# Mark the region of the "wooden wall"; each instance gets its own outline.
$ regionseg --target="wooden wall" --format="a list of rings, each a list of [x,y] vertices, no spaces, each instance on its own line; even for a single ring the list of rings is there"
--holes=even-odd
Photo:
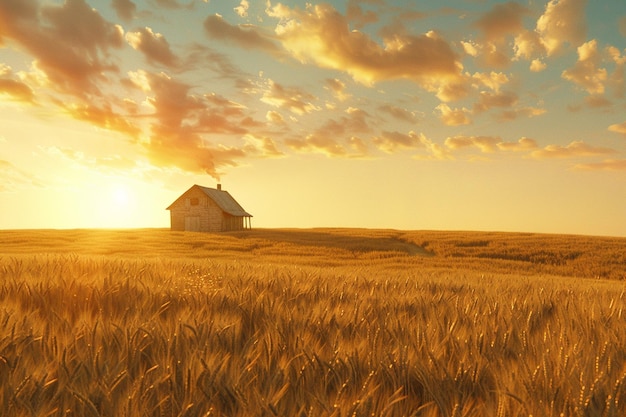
[[[176,231],[185,231],[214,232],[238,230],[244,230],[244,221],[243,217],[233,216],[223,212],[216,203],[200,190],[196,189],[191,189],[180,198],[170,209],[171,226],[171,230]]]

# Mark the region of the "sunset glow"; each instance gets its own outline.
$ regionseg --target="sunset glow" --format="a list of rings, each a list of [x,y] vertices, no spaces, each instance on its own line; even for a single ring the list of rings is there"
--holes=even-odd
[[[220,182],[251,215],[253,227],[306,227],[325,226],[414,229],[493,230],[626,236],[626,2],[619,0],[419,1],[367,0],[315,2],[256,0],[226,1],[210,0],[0,0],[0,229],[31,228],[169,227],[168,205],[193,184],[213,187]]]

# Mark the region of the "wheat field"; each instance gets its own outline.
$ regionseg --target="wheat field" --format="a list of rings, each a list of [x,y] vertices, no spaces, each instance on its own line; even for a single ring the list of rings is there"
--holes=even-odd
[[[570,416],[626,416],[626,238],[497,233],[338,229],[264,229],[233,233],[209,234],[147,230],[60,230],[0,231],[0,415],[5,416]]]

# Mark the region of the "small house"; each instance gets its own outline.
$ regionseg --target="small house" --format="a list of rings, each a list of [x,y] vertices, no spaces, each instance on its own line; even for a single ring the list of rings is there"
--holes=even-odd
[[[228,192],[221,189],[221,184],[217,184],[217,189],[194,185],[173,202],[167,209],[170,213],[172,231],[189,231],[208,232],[237,231],[251,228],[251,214],[247,213],[241,206]]]

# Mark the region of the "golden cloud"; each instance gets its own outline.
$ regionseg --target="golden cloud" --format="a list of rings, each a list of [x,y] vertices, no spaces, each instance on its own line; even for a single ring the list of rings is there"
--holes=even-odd
[[[377,148],[385,152],[390,154],[400,150],[417,148],[422,146],[422,142],[425,137],[423,134],[411,131],[406,134],[395,131],[383,131],[381,135],[374,138],[373,141]]]
[[[269,87],[264,93],[261,99],[261,101],[276,107],[286,109],[296,114],[301,115],[312,112],[320,109],[311,102],[317,99],[315,96],[297,87],[287,87],[270,79],[268,82]]]
[[[117,16],[121,19],[125,21],[131,21],[135,15],[137,7],[131,0],[112,0],[112,6],[116,12]]]
[[[472,120],[470,116],[471,112],[465,108],[458,108],[452,109],[444,103],[442,103],[435,108],[440,114],[440,119],[445,125],[450,126],[454,126],[471,124]]]
[[[45,186],[44,182],[35,176],[17,167],[9,161],[4,160],[0,160],[0,192],[11,192],[20,189],[22,189],[26,186],[37,187],[37,188]]]
[[[575,165],[574,169],[593,171],[626,171],[626,159],[608,159],[601,162],[582,164]]]
[[[169,43],[162,34],[153,32],[151,28],[147,27],[135,31],[126,33],[126,41],[136,50],[142,52],[148,61],[152,63],[159,63],[169,67],[177,66],[178,58],[171,50]]]
[[[626,122],[622,122],[624,123],[614,124],[610,125],[608,128],[609,131],[619,133],[623,135],[626,135]]]
[[[259,49],[280,56],[280,52],[276,44],[270,39],[268,35],[263,33],[256,27],[252,25],[230,25],[221,15],[215,14],[207,17],[204,22],[204,27],[206,32],[211,38],[226,41],[232,43],[245,49]]]
[[[492,9],[483,15],[475,22],[475,26],[482,30],[487,40],[498,40],[507,35],[518,33],[523,29],[523,16],[529,14],[529,10],[525,7],[516,2],[510,1],[509,2],[494,5]]]
[[[572,158],[613,154],[617,152],[613,149],[602,147],[595,147],[585,143],[582,141],[574,141],[565,146],[559,145],[549,145],[539,150],[534,151],[531,155],[535,158],[539,159],[558,158]]]
[[[585,41],[587,34],[587,26],[585,14],[585,9],[587,4],[587,0],[550,0],[547,4],[544,13],[538,20],[536,26],[536,32],[540,35],[540,40],[548,55],[552,55],[560,50],[563,44],[568,43],[572,46],[576,47],[580,45]]]
[[[604,83],[607,81],[607,72],[605,68],[597,68],[601,61],[600,55],[597,49],[597,41],[594,39],[578,47],[578,60],[572,68],[563,71],[562,76],[563,78],[576,84],[582,87],[590,94],[603,94],[605,89]]]
[[[537,142],[533,139],[525,137],[521,137],[517,142],[501,142],[497,143],[498,150],[507,151],[511,151],[515,152],[530,151],[538,148]]]
[[[270,16],[281,19],[275,31],[284,48],[302,63],[313,63],[321,67],[346,71],[356,80],[365,84],[372,84],[378,81],[396,79],[408,79],[416,82],[430,91],[436,91],[443,85],[457,81],[461,74],[462,66],[449,44],[433,32],[418,36],[395,33],[384,38],[384,47],[374,41],[364,33],[350,29],[346,18],[328,4],[309,5],[305,10],[292,9],[280,4],[267,11]]]
[[[454,137],[448,137],[444,143],[446,147],[452,150],[456,150],[464,148],[473,147],[479,148],[481,152],[488,153],[496,152],[498,143],[502,142],[501,138],[488,136],[456,136]]]

